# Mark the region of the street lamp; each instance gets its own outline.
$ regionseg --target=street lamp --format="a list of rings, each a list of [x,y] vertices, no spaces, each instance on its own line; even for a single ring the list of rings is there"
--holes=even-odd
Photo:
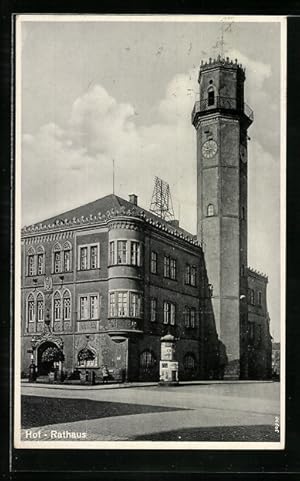
[[[35,347],[34,345],[35,339],[33,336],[31,339],[32,348],[26,352],[30,353],[30,357],[31,361],[29,368],[29,382],[35,382],[36,380],[36,366],[34,362],[34,355]]]

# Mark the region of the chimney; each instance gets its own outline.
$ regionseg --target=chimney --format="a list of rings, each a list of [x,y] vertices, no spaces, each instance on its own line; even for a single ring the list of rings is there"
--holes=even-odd
[[[138,204],[138,199],[137,195],[134,194],[130,194],[129,197],[129,202],[132,203],[132,204],[137,206]]]

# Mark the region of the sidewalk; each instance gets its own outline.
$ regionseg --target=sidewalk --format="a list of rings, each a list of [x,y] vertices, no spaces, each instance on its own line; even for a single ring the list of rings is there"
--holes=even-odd
[[[40,383],[38,382],[30,383],[26,380],[22,380],[21,383],[22,387],[31,387],[47,389],[80,390],[88,390],[117,389],[136,388],[140,387],[142,388],[149,387],[158,386],[158,382],[140,382],[122,383],[100,384],[93,385],[63,384],[65,383],[60,384]],[[248,380],[213,380],[215,381],[205,380],[201,381],[197,380],[195,381],[181,381],[177,387],[176,385],[173,389],[180,388],[180,386],[206,385],[214,385],[221,384],[228,385],[233,384],[237,385],[246,384],[256,384],[273,383],[273,381],[266,380],[262,381]]]

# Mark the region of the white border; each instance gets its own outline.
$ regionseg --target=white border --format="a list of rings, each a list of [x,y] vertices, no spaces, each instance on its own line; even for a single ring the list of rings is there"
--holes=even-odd
[[[91,15],[67,15],[63,14],[47,15],[31,15],[17,15],[16,22],[16,56],[15,71],[16,75],[15,94],[16,115],[15,120],[16,133],[15,138],[15,150],[16,154],[15,169],[15,280],[15,297],[14,301],[15,313],[15,328],[14,351],[15,368],[14,377],[14,447],[28,449],[127,449],[142,449],[209,450],[213,449],[218,450],[280,450],[285,448],[285,354],[286,350],[285,327],[285,301],[286,221],[286,67],[287,39],[286,16],[266,16],[194,15]],[[280,316],[281,322],[280,409],[280,442],[194,442],[120,441],[76,441],[72,442],[26,441],[21,441],[21,405],[20,401],[21,391],[21,320],[21,247],[21,122],[21,35],[23,22],[67,22],[171,22],[175,23],[232,21],[249,23],[274,22],[281,23],[281,49],[280,53],[281,63],[281,138],[280,161],[280,211],[281,233],[280,237],[281,283],[281,307]]]

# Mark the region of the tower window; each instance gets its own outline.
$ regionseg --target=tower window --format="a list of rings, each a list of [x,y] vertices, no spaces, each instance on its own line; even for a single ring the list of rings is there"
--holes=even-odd
[[[213,204],[209,204],[207,207],[207,216],[209,217],[214,215],[214,208]]]
[[[260,306],[262,306],[262,293],[260,290],[258,293],[258,306],[262,307]]]
[[[208,106],[214,105],[215,103],[215,93],[213,88],[211,86],[208,91]]]

